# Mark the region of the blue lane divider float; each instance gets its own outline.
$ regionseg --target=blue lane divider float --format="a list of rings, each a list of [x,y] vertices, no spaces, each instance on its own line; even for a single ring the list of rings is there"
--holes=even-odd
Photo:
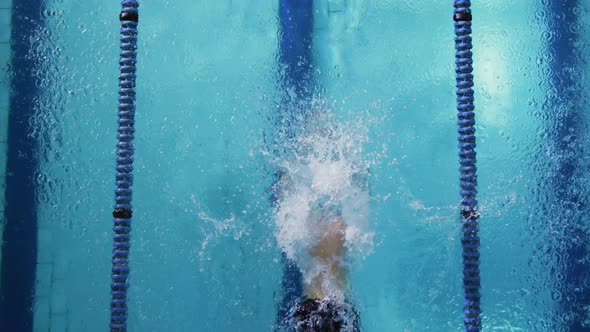
[[[129,270],[129,258],[132,211],[132,176],[134,147],[133,143],[134,135],[135,98],[137,45],[138,7],[138,0],[123,0],[120,17],[121,25],[119,92],[117,149],[115,205],[113,213],[114,223],[112,266],[111,302],[110,307],[111,311],[110,328],[111,332],[123,332],[127,330],[127,318],[128,314],[127,297]]]
[[[580,178],[580,162],[584,157],[580,149],[585,133],[580,133],[586,129],[584,124],[588,106],[583,77],[580,73],[583,63],[581,58],[583,54],[578,45],[582,34],[578,16],[580,1],[576,0],[547,1],[545,5],[547,26],[551,33],[547,46],[549,55],[549,83],[555,93],[550,94],[543,110],[548,116],[548,137],[552,144],[552,153],[559,163],[557,176],[548,179],[551,184],[545,187],[554,207],[560,208],[549,208],[546,216],[549,222],[561,225],[556,228],[564,230],[555,248],[558,259],[559,276],[563,276],[563,280],[555,280],[555,291],[558,295],[558,319],[564,331],[572,332],[583,331],[590,331],[590,264],[588,258],[590,251],[585,215],[579,212],[585,208],[587,200],[583,195],[586,189],[580,189],[580,183],[575,180]]]
[[[38,140],[32,135],[31,120],[35,115],[35,108],[38,103],[39,87],[42,85],[38,74],[41,69],[39,63],[36,51],[31,49],[32,45],[31,40],[38,38],[37,33],[44,24],[42,14],[43,0],[20,0],[13,1],[12,14],[11,48],[12,52],[11,63],[11,79],[6,168],[5,207],[4,214],[5,222],[1,243],[2,247],[0,293],[0,330],[13,331],[32,332],[35,301],[35,287],[38,247],[37,190],[36,181],[41,179],[36,176],[38,168]],[[7,29],[3,25],[0,29]]]
[[[462,242],[464,302],[464,325],[466,331],[472,332],[481,330],[479,251],[478,223],[479,219],[478,204],[476,197],[477,193],[476,158],[475,146],[476,148],[474,101],[473,81],[471,25],[472,18],[469,0],[454,0],[454,14],[456,61],[456,74],[459,145],[461,200]]]
[[[309,104],[312,88],[312,62],[313,0],[279,0],[279,7],[279,67],[280,78],[279,87],[283,93],[282,110],[277,116],[277,121],[279,144],[296,136],[310,112]],[[303,291],[301,274],[298,267],[283,254],[282,298],[278,307],[277,318],[277,327],[285,325],[290,310],[301,296]]]

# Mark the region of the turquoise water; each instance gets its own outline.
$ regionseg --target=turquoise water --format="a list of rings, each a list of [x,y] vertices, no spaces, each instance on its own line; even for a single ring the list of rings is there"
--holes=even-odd
[[[129,321],[130,331],[270,331],[275,323],[282,275],[281,246],[276,237],[277,226],[268,191],[277,161],[270,151],[264,136],[272,132],[272,114],[277,111],[277,5],[275,1],[226,1],[142,1],[140,9],[133,232]],[[351,270],[351,295],[361,314],[363,331],[462,331],[462,285],[456,128],[452,3],[448,1],[325,1],[316,2],[314,52],[321,90],[316,99],[319,108],[332,116],[332,125],[358,129],[345,132],[358,151],[354,156],[370,167],[369,216],[361,232],[372,236],[369,244],[354,254]],[[39,27],[31,52],[43,69],[36,73],[40,82],[33,136],[40,140],[38,184],[39,261],[35,323],[38,330],[60,318],[70,331],[103,331],[109,320],[109,293],[117,95],[119,2],[48,0],[45,5],[45,27]],[[543,104],[551,94],[546,80],[550,70],[545,52],[548,40],[543,1],[528,0],[509,4],[497,1],[474,1],[474,55],[481,218],[482,304],[484,329],[503,331],[561,331],[564,318],[558,315],[559,300],[553,290],[560,258],[550,239],[560,232],[542,211],[544,179],[556,175],[548,137]],[[580,24],[588,20],[587,5],[580,5]],[[572,219],[586,214],[582,207],[571,212]],[[586,174],[577,174],[573,180],[585,184]],[[576,144],[587,142],[587,134],[581,133]],[[579,157],[583,166],[587,156],[582,150]],[[586,66],[574,69],[586,73]]]

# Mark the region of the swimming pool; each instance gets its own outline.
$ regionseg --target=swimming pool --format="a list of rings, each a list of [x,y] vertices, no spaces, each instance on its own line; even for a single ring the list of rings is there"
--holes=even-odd
[[[129,329],[133,331],[269,331],[276,322],[283,270],[269,190],[276,161],[268,143],[274,130],[273,115],[281,103],[277,85],[278,1],[247,2],[227,1],[142,2],[140,9],[133,223],[129,299]],[[352,298],[361,313],[363,331],[457,331],[463,328],[453,28],[451,2],[365,1],[315,0],[313,38],[318,108],[331,115],[335,124],[359,152],[355,156],[368,165],[371,196],[366,234],[373,234],[370,244],[356,254],[351,272]],[[12,29],[12,43],[0,32],[0,64],[3,68],[0,112],[12,112],[4,142],[7,169],[2,172],[6,196],[2,258],[3,326],[30,331],[102,331],[108,324],[117,93],[120,2],[54,0],[0,1],[1,24]],[[483,329],[511,331],[583,331],[588,328],[588,227],[586,206],[588,157],[585,109],[588,5],[580,1],[526,1],[511,4],[495,1],[474,1],[474,64],[478,149]],[[33,301],[25,296],[34,289]]]

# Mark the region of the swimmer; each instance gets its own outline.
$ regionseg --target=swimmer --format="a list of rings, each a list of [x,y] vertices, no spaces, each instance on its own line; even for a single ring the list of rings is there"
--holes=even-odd
[[[308,250],[309,255],[314,261],[313,277],[308,280],[304,280],[303,289],[303,297],[291,311],[291,321],[295,331],[318,332],[356,332],[360,331],[358,311],[345,300],[348,286],[347,270],[343,265],[345,257],[345,224],[342,219],[341,208],[331,197],[323,196],[313,203],[309,217],[317,228],[319,234],[315,241]],[[277,195],[276,199],[281,202],[292,184],[292,179],[284,172],[275,185],[274,191]]]

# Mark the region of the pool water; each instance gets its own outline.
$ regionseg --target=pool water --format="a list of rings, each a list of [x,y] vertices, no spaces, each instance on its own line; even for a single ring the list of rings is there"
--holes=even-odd
[[[323,125],[336,134],[332,140],[307,136],[289,141],[291,153],[302,147],[315,152],[302,159],[275,152],[276,115],[283,110],[279,80],[277,1],[176,1],[140,2],[131,274],[129,294],[129,331],[270,331],[276,327],[284,265],[282,251],[292,250],[293,258],[306,235],[300,228],[286,228],[271,198],[276,168],[315,164],[309,175],[327,187],[336,186],[355,208],[349,221],[357,232],[350,236],[350,298],[360,313],[363,331],[463,331],[463,314],[453,20],[452,1],[354,0],[316,0],[314,6],[313,48],[315,87],[311,109],[326,116]],[[472,3],[481,254],[483,330],[512,331],[590,331],[590,291],[587,208],[589,159],[587,101],[590,4],[580,1],[521,0],[515,3],[484,0]],[[4,235],[2,295],[34,290],[29,324],[13,317],[16,306],[3,299],[2,325],[14,331],[103,331],[109,323],[109,314],[119,41],[119,2],[56,0],[0,1],[0,13],[10,12],[11,44],[10,57],[0,57],[0,90],[12,100],[0,105],[1,123],[8,113],[31,115],[27,118],[10,117],[2,147],[3,177],[6,199],[3,229],[12,229],[14,215],[34,217],[34,232],[15,232],[28,240]],[[367,199],[359,202],[338,180],[360,170],[367,170]],[[339,163],[308,157],[339,152]],[[7,262],[32,264],[30,269],[8,266]],[[14,271],[31,274],[10,278]]]

